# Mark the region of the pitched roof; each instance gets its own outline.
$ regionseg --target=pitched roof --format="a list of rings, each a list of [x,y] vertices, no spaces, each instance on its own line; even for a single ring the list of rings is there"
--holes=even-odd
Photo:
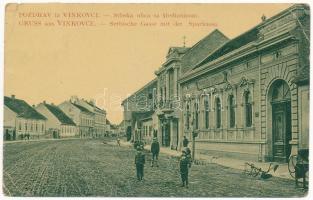
[[[195,66],[209,55],[218,48],[224,44],[229,40],[224,34],[217,29],[215,29],[215,30],[205,37],[198,42],[189,49],[182,58],[182,72],[184,73]]]
[[[205,59],[194,68],[196,68],[203,64],[209,63],[210,62],[222,56],[247,44],[258,39],[259,29],[260,27],[265,26],[271,23],[274,23],[275,20],[277,20],[283,16],[292,13],[293,10],[300,9],[307,9],[307,10],[309,14],[309,6],[305,4],[294,4],[294,5],[273,16],[268,19],[257,25],[233,39],[228,41],[222,46],[220,48],[213,52]]]
[[[27,119],[31,119],[46,120],[46,117],[45,117],[34,109],[34,108],[29,105],[23,100],[8,97],[4,96],[4,105],[6,106],[10,109],[17,114],[18,117],[26,118]]]
[[[214,60],[222,56],[251,42],[257,39],[258,37],[258,29],[255,28],[250,30],[227,42],[219,48],[217,49],[209,55],[202,61],[195,66],[195,68],[203,64]]]
[[[91,112],[87,109],[82,106],[79,105],[71,102],[71,104],[78,108],[80,111],[90,114],[95,114]]]
[[[96,108],[99,112],[103,113],[107,113],[102,109],[100,108],[95,105],[94,105],[91,103],[87,101],[85,101],[87,104],[91,106]]]
[[[154,79],[146,84],[138,90],[135,92],[130,96],[126,98],[122,101],[121,105],[123,105],[126,101],[131,99],[144,90],[149,87],[156,87],[157,85],[157,80],[159,79],[155,78]]]
[[[67,116],[61,109],[54,105],[46,104],[44,104],[49,111],[63,124],[68,125],[75,125],[73,126],[77,125],[72,121],[72,119]]]

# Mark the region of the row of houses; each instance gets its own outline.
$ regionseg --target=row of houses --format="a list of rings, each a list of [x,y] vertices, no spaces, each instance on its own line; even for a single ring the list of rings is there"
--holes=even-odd
[[[195,156],[206,154],[228,156],[260,161],[271,161],[286,162],[289,156],[297,153],[299,148],[309,148],[309,74],[310,64],[309,60],[310,12],[308,5],[297,4],[268,19],[264,16],[260,19],[260,23],[231,40],[218,30],[214,30],[191,47],[169,47],[165,63],[155,73],[156,77],[122,102],[124,110],[124,129],[129,140],[143,140],[149,144],[153,136],[158,137],[162,146],[177,150],[182,148],[182,142],[185,135],[191,141]]]
[[[36,106],[35,105],[31,106],[23,100],[15,98],[15,94],[10,97],[4,96],[4,139],[7,140],[30,139],[49,138],[80,137],[82,138],[89,137],[97,138],[109,135],[112,131],[111,127],[112,125],[106,117],[106,111],[96,106],[94,101],[89,101],[73,96],[69,100],[65,101],[58,105],[50,104],[44,101]]]

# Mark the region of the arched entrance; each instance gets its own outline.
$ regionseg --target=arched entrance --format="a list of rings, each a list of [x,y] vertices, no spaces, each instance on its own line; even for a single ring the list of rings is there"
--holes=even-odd
[[[276,80],[272,85],[270,90],[271,94],[270,100],[272,113],[272,146],[273,160],[280,162],[286,162],[290,156],[291,150],[291,146],[289,143],[291,139],[291,96],[288,84],[283,80]]]

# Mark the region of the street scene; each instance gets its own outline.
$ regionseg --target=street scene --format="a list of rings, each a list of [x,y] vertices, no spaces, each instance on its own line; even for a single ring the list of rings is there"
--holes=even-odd
[[[144,169],[144,181],[137,181],[134,162],[135,156],[135,149],[125,146],[118,146],[115,140],[71,139],[55,141],[39,141],[16,143],[9,143],[4,145],[3,186],[5,194],[12,196],[42,196],[56,197],[60,196],[69,197],[98,196],[123,197],[257,197],[300,197],[306,195],[303,190],[296,188],[292,179],[273,178],[266,180],[262,180],[258,177],[253,177],[245,175],[242,170],[228,168],[213,163],[205,165],[194,165],[190,168],[189,189],[181,187],[179,167],[179,158],[163,154],[159,155],[159,167],[150,167],[151,153],[146,152],[146,163]]]
[[[285,3],[273,4],[64,4],[12,4],[5,6],[5,46],[4,87],[2,132],[3,144],[3,195],[7,197],[251,197],[309,197],[309,148],[310,70],[310,5]]]

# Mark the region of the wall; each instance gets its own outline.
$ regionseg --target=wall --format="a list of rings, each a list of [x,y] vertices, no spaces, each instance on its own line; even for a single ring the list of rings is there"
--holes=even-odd
[[[57,118],[45,107],[43,103],[41,103],[34,109],[40,113],[47,118],[46,125],[46,130],[52,129],[56,129],[60,130],[60,124],[61,124]]]
[[[15,129],[16,125],[16,113],[15,113],[10,109],[6,106],[4,104],[4,111],[3,109],[4,115],[4,119],[3,123],[4,127],[14,127]]]

